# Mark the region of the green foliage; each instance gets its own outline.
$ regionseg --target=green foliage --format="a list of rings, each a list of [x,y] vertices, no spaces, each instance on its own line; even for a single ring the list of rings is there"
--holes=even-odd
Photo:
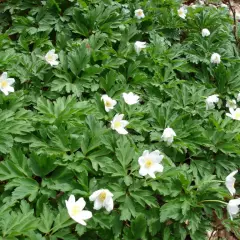
[[[6,96],[0,91],[0,239],[72,240],[119,239],[136,240],[161,239],[165,240],[206,239],[208,230],[213,228],[217,216],[227,230],[239,238],[239,216],[230,221],[225,213],[225,205],[205,200],[229,201],[231,197],[221,182],[232,171],[240,167],[240,122],[227,116],[226,100],[236,99],[240,89],[240,65],[239,52],[233,32],[233,21],[227,9],[221,7],[199,6],[195,9],[189,6],[186,19],[180,18],[177,13],[182,4],[177,0],[153,0],[149,1],[125,0],[36,0],[9,0],[0,2],[0,73],[8,71],[8,76],[15,79],[14,87],[15,91]],[[163,173],[156,173],[156,179],[140,176],[138,160],[144,150],[159,150],[164,156],[162,163],[164,167]],[[65,203],[71,194],[86,199],[86,210],[92,211],[93,217],[87,221],[87,226],[80,225],[69,217]],[[93,204],[87,199],[95,190],[107,188],[113,193],[114,209],[109,213],[102,209],[98,211],[93,209]],[[128,134],[122,136],[111,128],[111,121],[118,112],[130,123],[126,127]],[[167,126],[173,128],[176,133],[173,143],[169,145],[160,137]],[[101,98],[104,93],[118,102],[112,111],[106,112]],[[121,95],[130,92],[140,96],[140,103],[128,106]],[[45,59],[46,52],[54,48],[60,63],[52,67]],[[206,111],[206,98],[217,93],[222,103]],[[136,41],[146,42],[147,47],[137,54],[133,46]],[[221,63],[217,65],[209,61],[213,52],[221,54]],[[133,12],[140,8],[144,10],[145,18],[137,19]],[[208,28],[211,33],[207,38],[201,35],[202,28]],[[238,193],[240,185],[235,185]]]

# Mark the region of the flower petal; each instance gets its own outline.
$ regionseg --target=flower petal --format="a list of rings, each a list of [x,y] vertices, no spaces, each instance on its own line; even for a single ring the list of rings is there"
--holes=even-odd
[[[146,176],[148,173],[149,172],[148,169],[143,166],[142,166],[139,171],[139,174],[142,176]]]
[[[14,88],[12,86],[8,86],[6,89],[6,91],[10,92],[14,92]]]
[[[102,191],[102,189],[98,190],[94,192],[93,193],[89,198],[90,201],[95,201],[98,196]]]
[[[90,219],[92,216],[92,212],[90,211],[84,210],[79,213],[79,217],[81,217],[81,219],[86,220],[86,219]]]
[[[108,196],[110,197],[106,199],[108,200],[104,202],[104,206],[108,212],[112,211],[113,209],[113,201],[112,197]]]
[[[69,199],[65,201],[67,209],[69,209],[74,203],[75,205],[75,196],[74,195],[70,195]]]
[[[7,72],[3,72],[0,78],[3,80],[7,80]]]
[[[150,168],[148,172],[148,175],[153,178],[157,178],[156,177],[154,173],[154,169],[152,168]]]
[[[9,85],[12,85],[15,81],[15,79],[13,78],[8,78],[7,81]]]
[[[139,166],[143,166],[145,163],[145,158],[142,156],[138,158],[138,163],[141,165]]]
[[[164,167],[163,166],[162,164],[156,163],[155,163],[153,167],[153,169],[157,172],[163,172]]]
[[[120,134],[124,134],[124,135],[129,133],[123,128],[121,127],[114,129]]]
[[[122,127],[124,127],[128,125],[129,123],[129,122],[125,120],[121,120]]]
[[[103,207],[103,203],[97,198],[94,202],[94,209],[97,210],[101,209]]]
[[[75,204],[78,206],[79,206],[80,210],[81,210],[85,207],[86,203],[84,199],[82,198],[81,198],[77,200]]]
[[[78,216],[70,216],[73,220],[84,226],[86,226],[86,222],[82,219],[80,215],[76,215]]]

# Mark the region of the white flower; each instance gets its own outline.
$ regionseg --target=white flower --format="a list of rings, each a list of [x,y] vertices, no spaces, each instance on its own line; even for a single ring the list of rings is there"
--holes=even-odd
[[[118,101],[114,100],[107,95],[102,95],[101,100],[103,100],[105,107],[106,112],[108,112],[114,108],[114,106],[118,103],[116,102]]]
[[[238,93],[237,98],[238,103],[240,100],[240,93]]]
[[[214,5],[212,4],[210,4],[207,6],[215,8],[216,9],[218,8]]]
[[[235,110],[231,108],[229,109],[230,113],[226,113],[226,115],[235,120],[240,120],[240,108],[238,108]]]
[[[141,50],[146,48],[146,42],[137,41],[134,43],[134,47],[137,54],[139,54]]]
[[[197,5],[192,3],[192,4],[189,5],[194,9],[195,9],[199,6]]]
[[[223,8],[228,8],[228,5],[227,5],[223,3],[219,6]]]
[[[221,56],[217,53],[213,53],[211,56],[211,61],[210,59],[211,63],[215,64],[219,64],[221,61]]]
[[[169,128],[164,129],[164,131],[161,137],[163,140],[164,141],[168,143],[169,144],[171,144],[172,143],[174,138],[176,135],[176,134],[173,129],[168,127]]]
[[[237,215],[239,211],[239,207],[238,207],[240,204],[240,198],[236,199],[234,199],[230,200],[228,204],[227,205],[227,209],[230,216],[231,220],[233,220],[233,218]]]
[[[226,107],[236,109],[237,108],[236,101],[237,100],[232,99],[234,100],[227,100]]]
[[[124,114],[116,114],[111,122],[111,127],[112,129],[117,131],[120,134],[125,134],[129,133],[125,130],[125,128],[129,123],[128,121],[124,120],[122,120],[124,116]]]
[[[237,11],[235,16],[238,21],[240,18],[240,13],[238,12]],[[232,15],[231,12],[230,14]]]
[[[136,10],[135,11],[135,17],[138,17],[136,18],[140,19],[145,17],[144,13],[142,9],[138,9]]]
[[[10,92],[14,92],[14,88],[11,86],[15,81],[15,79],[13,78],[8,78],[7,76],[7,72],[3,72],[1,76],[0,77],[0,90],[6,95],[10,94],[8,93]]]
[[[148,152],[150,151],[146,150],[142,153],[144,154],[140,157],[139,156],[138,162],[140,166],[139,174],[142,176],[146,176],[148,174],[150,177],[155,178],[155,172],[162,172],[163,170],[163,166],[164,165],[160,164],[164,156],[160,154],[160,151],[156,150],[150,153]]]
[[[75,196],[73,195],[71,195],[68,200],[65,201],[69,216],[75,221],[83,225],[86,225],[86,223],[84,220],[90,219],[92,217],[92,213],[90,211],[84,210],[83,210],[86,204],[85,200],[82,198],[81,198],[76,201],[75,200]]]
[[[210,35],[210,31],[208,29],[204,28],[203,30],[202,28],[202,36],[205,37],[209,36]]]
[[[55,49],[53,49],[49,51],[48,52],[45,56],[45,60],[52,66],[60,64],[59,63],[59,61],[57,61],[58,57],[58,54],[55,54]]]
[[[205,1],[200,0],[199,0],[199,4],[202,5],[206,4],[203,2]]]
[[[178,13],[179,17],[183,18],[184,20],[186,17],[187,11],[188,10],[183,7],[182,6],[179,10],[178,8]]]
[[[105,189],[101,189],[94,192],[93,193],[89,198],[90,201],[94,201],[94,209],[97,210],[101,209],[103,207],[109,212],[113,210],[113,195],[109,190]]]
[[[122,95],[124,99],[124,100],[127,104],[132,105],[138,103],[139,99],[139,96],[134,94],[131,92],[127,93],[123,93]]]
[[[220,95],[215,94],[213,95],[212,95],[208,97],[207,96],[206,103],[206,110],[214,109],[215,105],[215,104],[219,102],[219,98],[217,97]]]
[[[225,184],[227,188],[231,194],[233,196],[236,192],[236,188],[235,190],[234,186],[236,179],[234,177],[235,174],[237,174],[238,170],[236,170],[234,171],[227,176],[225,180]]]

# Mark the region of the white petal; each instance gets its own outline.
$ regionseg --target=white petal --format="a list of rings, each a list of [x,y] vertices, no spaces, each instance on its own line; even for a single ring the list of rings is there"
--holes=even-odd
[[[148,172],[148,175],[153,178],[157,178],[156,177],[153,170],[150,168]]]
[[[236,189],[234,187],[235,180],[233,181],[226,181],[225,184],[227,188],[232,196],[236,193]]]
[[[109,99],[108,95],[105,94],[101,96],[101,100],[106,100],[108,97]]]
[[[97,210],[101,209],[103,207],[103,203],[97,198],[94,202],[94,209]]]
[[[112,197],[110,197],[105,201],[104,202],[104,206],[108,212],[112,211],[113,209],[113,201]]]
[[[70,216],[73,220],[84,226],[86,226],[86,222],[79,216],[81,215],[76,215],[78,216]]]
[[[162,164],[155,163],[153,167],[156,172],[163,172],[164,167],[163,166]]]
[[[144,157],[148,156],[149,155],[149,151],[148,150],[144,150],[143,154],[141,155]]]
[[[227,116],[231,118],[233,118],[233,117],[230,113],[226,113]]]
[[[138,163],[141,165],[139,166],[143,166],[145,163],[145,158],[142,156],[138,158]]]
[[[50,63],[52,67],[53,66],[60,64],[59,63],[59,61],[53,61]]]
[[[236,170],[232,172],[225,178],[227,179],[231,178],[238,173],[238,170]]]
[[[7,80],[7,72],[3,72],[0,78],[3,80]]]
[[[104,189],[108,196],[113,197],[114,196],[108,189]]]
[[[124,129],[125,128],[120,127],[115,129],[119,134],[123,134],[124,135],[129,133]]]
[[[53,54],[53,57],[55,60],[58,59],[58,54]]]
[[[118,114],[114,117],[116,117],[116,121],[122,121],[122,120],[124,116],[124,114]]]
[[[112,99],[112,104],[114,107],[117,103],[117,101]]]
[[[9,85],[12,85],[15,81],[15,79],[13,78],[8,78],[7,81]]]
[[[232,115],[234,115],[235,111],[234,109],[230,108],[229,110]]]
[[[142,166],[139,171],[139,174],[142,176],[146,176],[148,173],[148,169],[143,166]]]
[[[70,195],[69,199],[65,201],[67,209],[68,209],[73,205],[75,204],[75,196],[74,195]]]
[[[77,200],[75,204],[78,206],[79,206],[80,210],[81,210],[85,207],[86,203],[84,199],[82,198],[81,198]]]
[[[0,90],[7,96],[9,94],[6,88]]]
[[[102,191],[101,189],[99,190],[98,190],[94,192],[93,193],[89,198],[90,201],[95,201],[95,200]]]
[[[82,220],[90,219],[92,216],[92,212],[90,211],[84,210],[79,213],[79,218],[84,219]]]
[[[14,92],[14,88],[12,86],[8,86],[6,89],[6,91],[10,92]]]
[[[160,155],[156,157],[153,159],[154,162],[159,164],[159,163],[163,161],[161,160],[165,157],[162,155]]]
[[[114,108],[112,107],[106,107],[105,105],[105,111],[108,112],[112,109]]]
[[[125,120],[121,120],[121,123],[122,127],[126,127],[129,123],[129,122]]]

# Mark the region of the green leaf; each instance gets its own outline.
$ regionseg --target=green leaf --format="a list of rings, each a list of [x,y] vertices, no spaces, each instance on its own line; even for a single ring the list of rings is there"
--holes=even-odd
[[[40,215],[40,221],[38,227],[39,230],[44,233],[49,233],[51,230],[52,225],[54,221],[54,215],[51,211],[50,207],[46,205],[43,206],[43,211]]]
[[[18,177],[29,177],[32,175],[30,169],[29,171],[28,161],[20,149],[17,149],[13,148],[10,153],[10,157],[11,156],[9,160],[6,160],[0,163],[0,180],[6,180]]]
[[[131,224],[131,230],[134,237],[134,239],[141,239],[145,237],[145,234],[147,230],[147,224],[145,216],[142,214],[141,214],[137,216],[136,219],[133,220]]]
[[[27,178],[15,178],[5,186],[5,188],[6,190],[16,187],[12,193],[12,199],[15,200],[22,199],[28,196],[28,200],[31,201],[33,201],[36,197],[38,193],[39,187],[38,183],[35,180]]]
[[[75,51],[70,52],[68,56],[69,65],[70,69],[75,76],[78,76],[80,72],[84,69],[90,60],[90,56],[88,50],[85,45],[81,45],[81,46],[75,49],[73,50]]]
[[[72,219],[71,220],[68,214],[66,209],[61,209],[56,217],[54,221],[54,224],[52,230],[51,228],[52,233],[54,233],[58,231],[60,229],[64,228],[73,224],[74,223]]]
[[[181,209],[182,207],[182,203],[178,202],[178,200],[173,200],[164,204],[161,208],[160,216],[160,220],[161,222],[165,222],[168,219],[180,220],[182,216]]]
[[[0,218],[1,225],[3,237],[11,237],[23,235],[27,234],[28,231],[32,230],[36,230],[38,225],[38,219],[35,218],[33,214],[34,210],[29,208],[31,207],[24,201],[21,201],[21,211],[16,211],[8,212],[2,215]],[[26,205],[28,205],[28,209],[27,211],[23,210],[26,209]]]
[[[134,153],[134,149],[130,144],[130,143],[127,138],[124,137],[120,139],[117,142],[116,156],[120,163],[123,167],[125,170],[127,167],[131,162],[134,156],[135,152]]]
[[[51,156],[46,155],[48,154],[37,155],[37,154],[33,152],[30,157],[30,166],[34,174],[37,176],[43,177],[48,174],[52,171],[58,166],[54,165],[55,157]]]

